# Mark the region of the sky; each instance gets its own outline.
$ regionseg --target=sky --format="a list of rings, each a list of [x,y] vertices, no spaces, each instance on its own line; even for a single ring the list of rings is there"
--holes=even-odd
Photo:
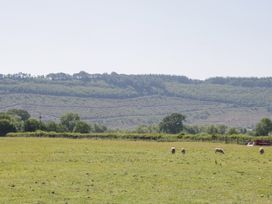
[[[114,72],[128,74],[160,74],[183,75],[196,79],[204,79],[216,76],[257,77],[268,77],[272,75],[272,0],[130,0],[7,0],[0,0],[0,74],[23,72],[38,75],[61,72],[72,74],[83,70],[89,73],[109,73]]]

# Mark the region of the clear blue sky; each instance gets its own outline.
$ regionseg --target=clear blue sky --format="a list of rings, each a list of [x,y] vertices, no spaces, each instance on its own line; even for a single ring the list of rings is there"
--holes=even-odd
[[[193,78],[203,79],[214,76],[272,76],[272,0],[266,0],[23,0],[0,0],[0,73],[13,73],[22,72],[36,74],[44,74],[55,72],[75,73],[84,70],[90,73],[108,73],[112,72],[132,74],[153,73],[184,75]]]

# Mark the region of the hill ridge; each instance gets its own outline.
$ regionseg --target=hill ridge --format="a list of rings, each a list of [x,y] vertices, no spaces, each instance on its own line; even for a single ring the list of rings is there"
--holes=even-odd
[[[186,113],[189,122],[193,124],[206,124],[214,122],[235,126],[251,126],[264,116],[271,117],[272,105],[272,78],[238,77],[216,77],[205,80],[198,80],[190,79],[186,76],[164,75],[132,75],[118,74],[114,72],[110,74],[89,74],[82,71],[72,75],[61,73],[52,73],[45,76],[33,76],[21,73],[6,75],[0,74],[0,110],[4,111],[10,108],[24,108],[34,115],[42,114],[46,120],[57,120],[62,113],[69,112],[77,112],[89,121],[94,122],[98,122],[113,128],[132,128],[138,125],[158,123],[163,116],[173,112]],[[110,118],[118,118],[121,114],[123,118],[115,121]]]

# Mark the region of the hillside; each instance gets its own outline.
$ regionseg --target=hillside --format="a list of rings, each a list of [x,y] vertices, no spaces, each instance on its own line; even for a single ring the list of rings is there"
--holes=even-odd
[[[166,115],[173,112],[179,112],[187,115],[187,123],[194,124],[225,124],[231,126],[251,127],[263,117],[272,117],[272,78],[224,78],[218,77],[205,80],[193,80],[183,76],[157,75],[126,75],[114,73],[108,74],[89,74],[85,72],[80,72],[72,75],[63,73],[49,74],[46,76],[40,76],[34,77],[30,75],[21,73],[12,75],[4,75],[0,74],[0,111],[5,111],[12,108],[21,108],[29,111],[33,116],[38,117],[40,114],[44,120],[57,120],[59,116],[66,112],[72,112],[79,113],[82,119],[88,121],[101,123],[111,128],[132,128],[138,125],[145,124],[152,124],[157,123]]]

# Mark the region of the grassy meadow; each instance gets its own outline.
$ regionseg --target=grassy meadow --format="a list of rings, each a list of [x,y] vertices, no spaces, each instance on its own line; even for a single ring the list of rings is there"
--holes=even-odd
[[[266,147],[264,155],[259,155],[257,147],[248,147],[240,145],[193,142],[164,142],[109,140],[72,139],[54,138],[4,138],[0,139],[0,203],[108,203],[245,203],[272,203],[272,147]],[[226,154],[224,155],[214,153],[214,147],[223,147]],[[176,154],[170,154],[170,146],[175,146],[178,150]],[[188,152],[183,156],[179,151],[183,146]]]

